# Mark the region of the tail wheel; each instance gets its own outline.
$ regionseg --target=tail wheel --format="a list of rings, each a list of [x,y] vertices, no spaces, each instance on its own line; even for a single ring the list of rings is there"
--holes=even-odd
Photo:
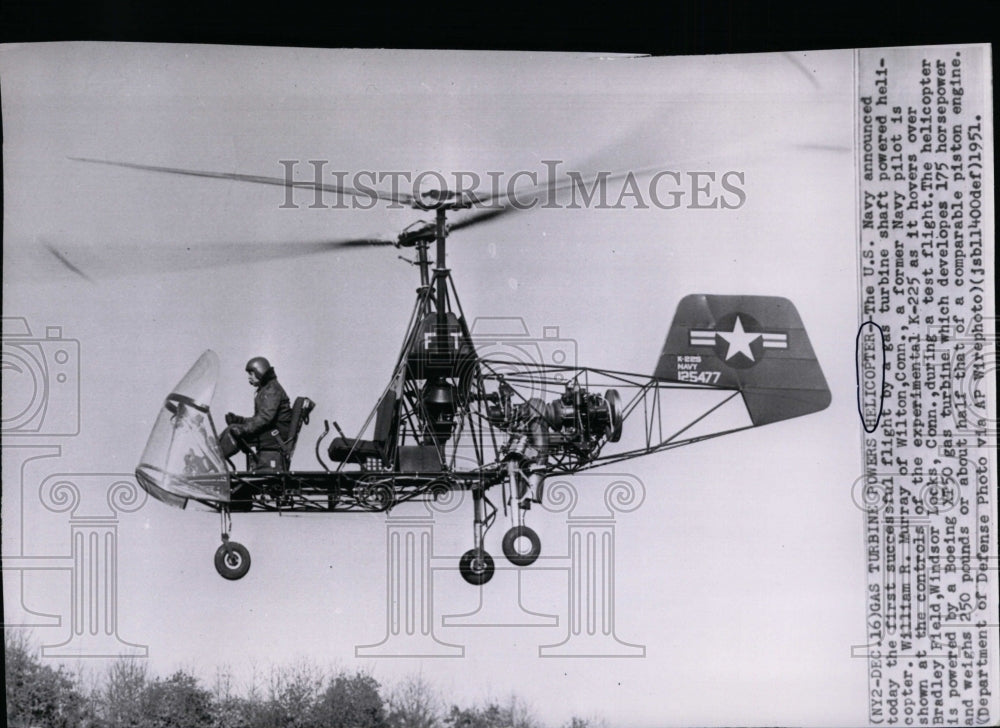
[[[491,556],[484,549],[474,548],[466,552],[460,559],[459,568],[462,577],[470,584],[478,586],[489,582],[494,573],[494,562]]]
[[[507,531],[502,542],[502,546],[505,557],[513,564],[519,566],[528,566],[535,562],[540,555],[541,547],[539,536],[532,529],[526,526],[515,526]]]
[[[217,549],[214,561],[216,569],[221,576],[229,580],[237,580],[245,576],[252,564],[248,550],[241,544],[231,541],[226,541]]]

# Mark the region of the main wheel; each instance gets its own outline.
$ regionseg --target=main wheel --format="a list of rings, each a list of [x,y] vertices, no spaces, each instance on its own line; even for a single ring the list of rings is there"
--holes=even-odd
[[[473,585],[481,585],[487,583],[492,578],[494,571],[494,562],[491,556],[483,549],[473,548],[466,552],[461,558],[459,564],[460,573],[467,582]]]
[[[539,536],[531,528],[524,526],[515,526],[507,531],[502,542],[502,547],[505,557],[513,564],[519,566],[528,566],[535,562],[540,555],[541,547]]]
[[[221,576],[229,580],[237,580],[245,576],[252,564],[248,550],[241,544],[228,540],[217,549],[214,561],[216,569]]]

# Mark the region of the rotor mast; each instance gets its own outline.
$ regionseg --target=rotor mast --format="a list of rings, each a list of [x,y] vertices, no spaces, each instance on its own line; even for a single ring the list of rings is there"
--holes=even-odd
[[[445,206],[439,206],[436,211],[435,229],[436,247],[436,254],[434,278],[435,286],[437,317],[439,327],[444,327],[446,323],[446,306],[447,300],[446,296],[447,288],[446,282],[449,271],[445,265],[446,245],[446,211]]]
[[[448,303],[447,298],[447,282],[450,272],[446,265],[446,239],[448,234],[447,215],[448,211],[469,207],[468,203],[450,193],[435,192],[436,199],[430,204],[414,203],[418,209],[433,210],[436,216],[433,223],[425,223],[400,235],[396,243],[397,247],[415,247],[417,252],[417,260],[413,261],[420,269],[420,290],[425,291],[433,284],[433,304],[436,310],[439,325],[445,323]],[[435,259],[432,273],[431,263],[428,256],[428,250],[433,240],[435,247]],[[430,297],[425,302],[430,303]]]

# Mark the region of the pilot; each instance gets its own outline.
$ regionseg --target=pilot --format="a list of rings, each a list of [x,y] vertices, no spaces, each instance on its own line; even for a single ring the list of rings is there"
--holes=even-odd
[[[250,417],[242,417],[229,412],[224,416],[228,426],[220,436],[220,444],[223,455],[228,458],[242,450],[246,453],[250,447],[258,451],[283,451],[283,444],[288,437],[291,424],[292,412],[287,394],[276,378],[274,369],[266,358],[258,356],[249,360],[245,367],[249,383],[257,389],[254,400],[254,414]]]

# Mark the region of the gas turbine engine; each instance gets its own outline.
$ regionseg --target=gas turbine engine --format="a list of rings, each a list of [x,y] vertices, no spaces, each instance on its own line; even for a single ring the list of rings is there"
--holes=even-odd
[[[545,405],[544,420],[552,431],[551,444],[559,447],[566,453],[576,457],[582,463],[597,457],[604,442],[618,442],[622,433],[622,411],[620,394],[614,389],[607,390],[604,395],[589,392],[574,380],[568,383],[562,396]]]
[[[545,463],[549,457],[562,464],[584,464],[596,458],[605,442],[618,442],[622,433],[622,409],[620,394],[614,389],[607,390],[604,395],[590,392],[574,380],[568,383],[562,395],[548,403],[539,398],[515,402],[515,390],[502,379],[498,392],[488,396],[487,416],[492,425],[509,433],[509,438],[503,449],[508,457],[519,457]]]

